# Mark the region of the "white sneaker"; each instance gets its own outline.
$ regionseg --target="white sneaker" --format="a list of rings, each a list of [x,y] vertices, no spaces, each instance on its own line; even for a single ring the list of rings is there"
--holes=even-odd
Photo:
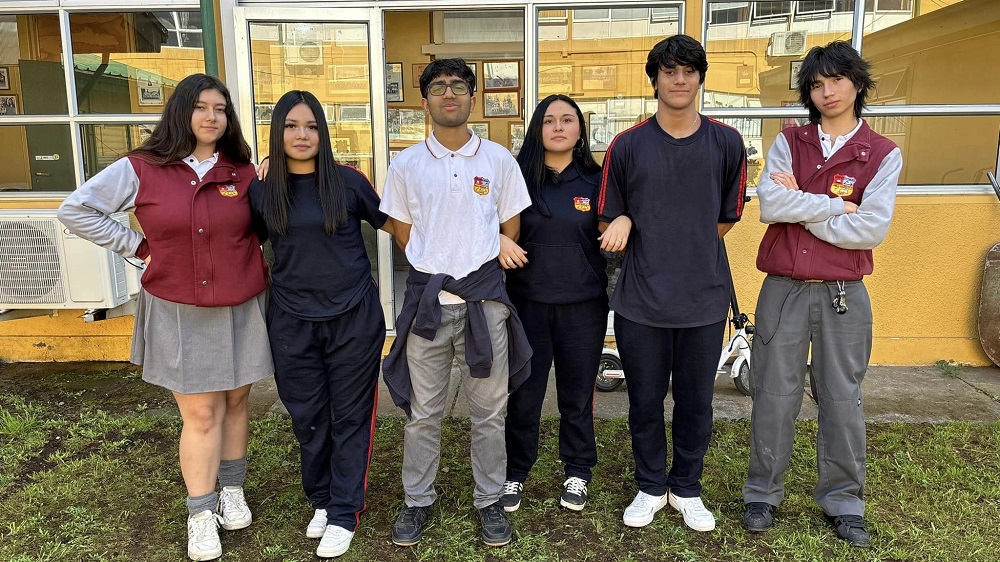
[[[714,530],[716,526],[714,515],[705,507],[700,497],[685,498],[677,497],[672,492],[668,494],[669,498],[669,504],[682,514],[686,525],[692,529],[698,531],[705,532]]]
[[[643,527],[651,523],[655,513],[667,505],[668,500],[667,495],[653,496],[639,491],[632,503],[625,509],[623,517],[624,524],[631,527]]]
[[[219,517],[209,509],[188,518],[188,557],[194,561],[212,560],[222,556],[222,548],[218,533]]]
[[[306,538],[322,538],[325,533],[327,525],[327,513],[325,509],[316,509],[312,518],[308,524],[306,531]]]
[[[252,514],[246,502],[242,487],[228,486],[222,489],[219,495],[219,506],[218,511],[221,516],[222,527],[227,530],[236,530],[248,527],[252,521]]]
[[[330,558],[337,557],[347,552],[353,539],[354,533],[336,525],[328,525],[316,551],[316,556],[323,558]]]

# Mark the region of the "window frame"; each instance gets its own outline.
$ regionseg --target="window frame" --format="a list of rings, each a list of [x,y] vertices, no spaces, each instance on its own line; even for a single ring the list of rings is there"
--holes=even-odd
[[[865,109],[864,117],[872,119],[894,117],[906,118],[928,116],[959,117],[1000,115],[1000,103],[988,104],[946,104],[872,105]],[[747,107],[733,108],[705,107],[706,92],[703,87],[700,98],[702,115],[718,119],[750,118],[754,119],[777,118],[808,118],[807,110],[798,106],[782,107]],[[988,184],[977,184],[899,185],[897,193],[903,195],[973,195],[994,194],[992,187]],[[878,10],[878,0],[873,0],[874,11],[866,12],[865,0],[857,0],[854,5],[851,41],[853,47],[864,56],[863,40],[865,21],[887,11]],[[712,24],[708,17],[711,4],[725,0],[703,0],[702,37],[701,43],[707,48],[707,39],[709,35],[709,25],[732,25],[728,24]],[[996,169],[1000,172],[1000,139],[998,139]],[[745,0],[751,3],[751,17],[754,13],[754,5],[764,0]],[[912,13],[912,1],[910,10],[891,10],[895,13]],[[777,18],[768,17],[764,21],[772,24]],[[838,4],[834,1],[834,13],[847,13],[837,11]],[[791,12],[795,12],[797,4],[793,2]],[[747,193],[755,197],[755,190],[751,189]],[[752,16],[746,27],[754,23]]]
[[[159,0],[128,4],[123,0],[16,0],[10,5],[4,5],[0,11],[4,15],[57,15],[62,46],[61,61],[64,72],[68,113],[63,115],[0,115],[0,126],[25,126],[47,124],[68,125],[72,150],[75,187],[85,182],[83,125],[142,125],[159,123],[160,114],[80,114],[78,105],[70,23],[70,15],[84,13],[129,13],[159,11],[200,11],[200,3],[196,0]],[[61,200],[74,190],[54,191],[0,192],[0,200]]]

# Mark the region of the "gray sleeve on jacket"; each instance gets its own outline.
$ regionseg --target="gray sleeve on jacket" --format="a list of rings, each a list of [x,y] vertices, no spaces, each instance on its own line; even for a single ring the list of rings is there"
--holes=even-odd
[[[142,234],[123,225],[109,216],[113,213],[134,210],[139,184],[139,179],[129,159],[123,157],[95,175],[68,196],[59,207],[57,217],[73,233],[98,245],[126,257],[133,257],[143,238]]]
[[[832,198],[824,194],[809,193],[798,190],[787,189],[770,178],[772,172],[782,172],[793,174],[791,153],[786,138],[780,133],[769,151],[756,193],[760,204],[760,221],[766,224],[816,222],[844,213],[844,201],[838,197]],[[797,182],[806,178],[796,178]]]
[[[877,172],[865,190],[856,213],[834,216],[822,221],[803,224],[805,228],[818,238],[841,248],[867,250],[875,248],[883,241],[888,231],[894,210],[896,191],[902,166],[901,150],[895,147],[882,161]]]

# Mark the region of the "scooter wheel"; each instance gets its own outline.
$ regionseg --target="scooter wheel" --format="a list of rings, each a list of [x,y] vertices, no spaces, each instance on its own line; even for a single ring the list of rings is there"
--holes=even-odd
[[[596,387],[599,391],[608,392],[615,390],[624,382],[624,378],[609,378],[604,376],[604,370],[622,370],[622,365],[620,359],[614,355],[608,354],[602,354],[600,360],[596,383]]]
[[[746,361],[742,361],[738,371],[737,376],[732,379],[737,389],[743,394],[747,396],[751,396],[750,383],[750,372],[749,363]]]

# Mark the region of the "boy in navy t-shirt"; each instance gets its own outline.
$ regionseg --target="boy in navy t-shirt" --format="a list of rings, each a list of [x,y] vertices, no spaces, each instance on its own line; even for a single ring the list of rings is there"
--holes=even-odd
[[[695,101],[708,66],[704,48],[690,36],[676,35],[659,42],[648,54],[646,70],[658,102],[656,115],[617,136],[607,150],[598,206],[606,241],[627,240],[623,266],[610,306],[615,312],[615,331],[624,369],[628,374],[629,420],[639,493],[623,515],[624,524],[638,528],[649,524],[656,512],[668,503],[683,514],[686,525],[701,532],[715,529],[715,519],[700,500],[703,460],[712,431],[712,401],[716,366],[723,339],[731,293],[731,282],[721,237],[741,218],[745,193],[746,161],[743,139],[735,129],[699,115]],[[673,467],[666,473],[667,450],[662,408],[673,375]]]

